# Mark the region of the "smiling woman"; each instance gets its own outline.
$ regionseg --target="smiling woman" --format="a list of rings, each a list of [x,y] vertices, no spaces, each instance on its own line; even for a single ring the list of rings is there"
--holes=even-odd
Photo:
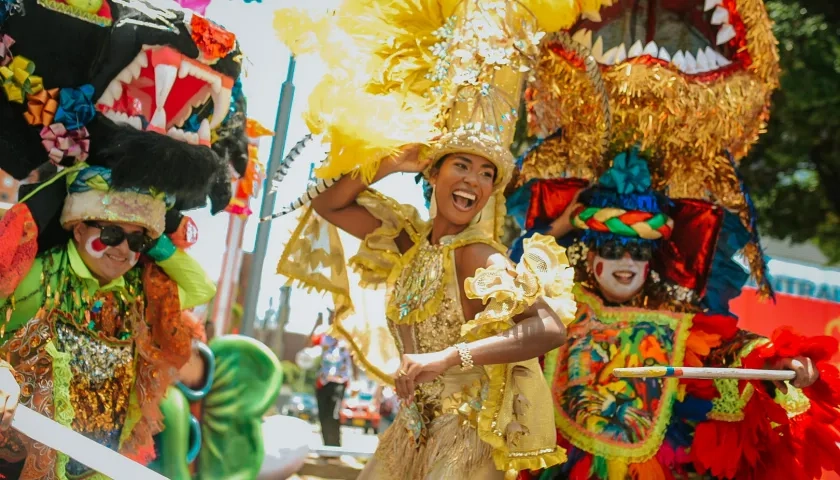
[[[439,232],[438,239],[433,236],[432,241],[436,242],[446,232],[457,233],[478,217],[492,196],[497,169],[493,162],[478,155],[467,153],[454,153],[443,158],[430,170],[429,181],[433,188],[433,199],[430,208],[430,215],[439,226],[432,230]]]
[[[313,36],[324,41],[322,56],[337,62],[332,74],[351,77],[341,85],[329,79],[323,84],[339,102],[326,102],[320,94],[313,94],[307,119],[313,133],[326,133],[332,150],[320,174],[345,174],[312,200],[312,209],[329,222],[362,240],[358,254],[351,259],[363,285],[387,285],[386,326],[377,318],[365,318],[365,327],[348,332],[341,323],[351,309],[337,301],[336,333],[346,336],[361,363],[393,385],[405,404],[381,439],[376,453],[361,475],[361,479],[503,478],[506,472],[562,463],[565,451],[555,445],[549,393],[536,358],[565,341],[565,324],[574,317],[570,274],[563,250],[548,237],[530,239],[521,265],[511,265],[499,240],[505,224],[504,192],[515,168],[510,146],[517,121],[523,82],[537,56],[540,33],[533,12],[539,11],[555,22],[567,12],[550,11],[549,2],[489,2],[471,0],[458,2],[389,2],[387,7],[371,2],[344,2],[344,7],[322,22],[299,18],[293,11],[278,13],[278,22],[298,30],[300,23],[323,29]],[[368,186],[393,173],[420,173],[432,187],[429,222],[421,220],[416,210],[377,193]],[[314,234],[302,239],[292,238],[285,252],[312,251],[292,268],[281,258],[279,271],[306,286],[336,292],[341,286],[319,284],[304,270],[323,263],[323,256],[311,246],[324,243]],[[386,31],[400,55],[366,52],[361,44]],[[361,125],[346,98],[365,100],[376,121]],[[354,77],[358,65],[377,64],[386,57],[385,71],[364,78]],[[298,232],[323,231],[307,227],[313,215],[305,211]],[[399,352],[399,361],[389,370],[389,361],[381,352]],[[417,39],[437,42],[434,58]],[[394,118],[382,117],[382,111],[393,112]],[[328,39],[343,38],[340,47]],[[437,120],[423,124],[423,117]]]

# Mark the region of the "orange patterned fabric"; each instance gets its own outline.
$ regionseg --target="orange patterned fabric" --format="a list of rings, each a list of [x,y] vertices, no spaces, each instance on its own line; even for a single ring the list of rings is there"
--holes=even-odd
[[[0,217],[0,298],[10,297],[20,282],[29,271],[35,259],[37,252],[37,226],[26,204],[17,204]]]
[[[49,418],[54,418],[52,360],[43,346],[53,338],[49,323],[48,312],[41,310],[36,317],[15,332],[12,338],[0,347],[3,358],[7,360],[15,370],[15,376],[21,387],[20,405],[24,405]],[[35,442],[24,436],[9,431],[9,435],[1,439],[0,457],[10,462],[26,460],[20,476],[20,480],[52,480],[56,478],[55,471],[56,452],[45,445]]]
[[[152,263],[145,265],[143,281],[146,304],[146,324],[151,328],[151,347],[161,356],[161,360],[177,368],[181,367],[190,359],[192,334],[192,326],[183,322],[177,284],[156,264]]]
[[[167,389],[176,379],[178,369],[186,363],[191,353],[192,330],[182,322],[180,304],[177,285],[155,264],[151,263],[144,266],[143,281],[146,302],[145,321],[139,322],[135,327],[136,348],[139,355],[137,365],[135,386],[136,400],[140,410],[140,418],[122,448],[122,453],[131,456],[141,463],[147,463],[154,458],[153,436],[163,430],[163,418],[159,405]]]

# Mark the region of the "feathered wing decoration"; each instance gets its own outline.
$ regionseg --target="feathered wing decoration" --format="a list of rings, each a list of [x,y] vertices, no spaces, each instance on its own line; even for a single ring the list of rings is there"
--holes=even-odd
[[[330,143],[330,157],[315,173],[321,178],[331,178],[345,174],[360,172],[366,181],[371,181],[378,168],[380,159],[397,152],[400,146],[433,137],[435,112],[427,100],[418,95],[407,92],[384,95],[372,93],[368,87],[375,72],[379,71],[382,63],[367,51],[360,39],[365,36],[365,30],[351,35],[340,26],[352,11],[361,11],[360,5],[350,5],[348,10],[340,10],[332,14],[314,18],[296,9],[281,10],[276,13],[274,25],[279,37],[296,55],[317,54],[330,71],[312,91],[304,118],[312,134],[323,136],[324,143]]]
[[[287,277],[290,283],[302,288],[330,294],[335,308],[334,330],[350,343],[356,362],[370,375],[386,383],[394,383],[390,375],[398,368],[399,356],[396,346],[388,328],[384,308],[384,291],[359,288],[359,279],[346,269],[347,262],[338,229],[319,216],[308,206],[302,212],[297,226],[285,247],[277,267],[277,273]]]

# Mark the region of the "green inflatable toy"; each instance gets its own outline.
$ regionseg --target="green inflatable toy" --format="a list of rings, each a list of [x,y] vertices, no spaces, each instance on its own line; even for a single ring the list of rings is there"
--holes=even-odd
[[[215,337],[208,345],[199,342],[195,344],[204,363],[204,385],[197,390],[180,383],[170,387],[161,405],[165,428],[156,438],[157,458],[149,467],[172,480],[253,480],[259,475],[265,453],[262,432],[263,416],[276,401],[282,381],[282,371],[276,355],[266,346],[253,338],[237,335]]]

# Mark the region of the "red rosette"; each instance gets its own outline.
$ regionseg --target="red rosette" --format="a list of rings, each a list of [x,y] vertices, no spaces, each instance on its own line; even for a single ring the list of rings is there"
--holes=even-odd
[[[197,14],[193,14],[190,24],[191,36],[196,45],[207,59],[212,60],[216,60],[224,57],[234,49],[236,38],[234,34],[223,29],[207,19]]]

